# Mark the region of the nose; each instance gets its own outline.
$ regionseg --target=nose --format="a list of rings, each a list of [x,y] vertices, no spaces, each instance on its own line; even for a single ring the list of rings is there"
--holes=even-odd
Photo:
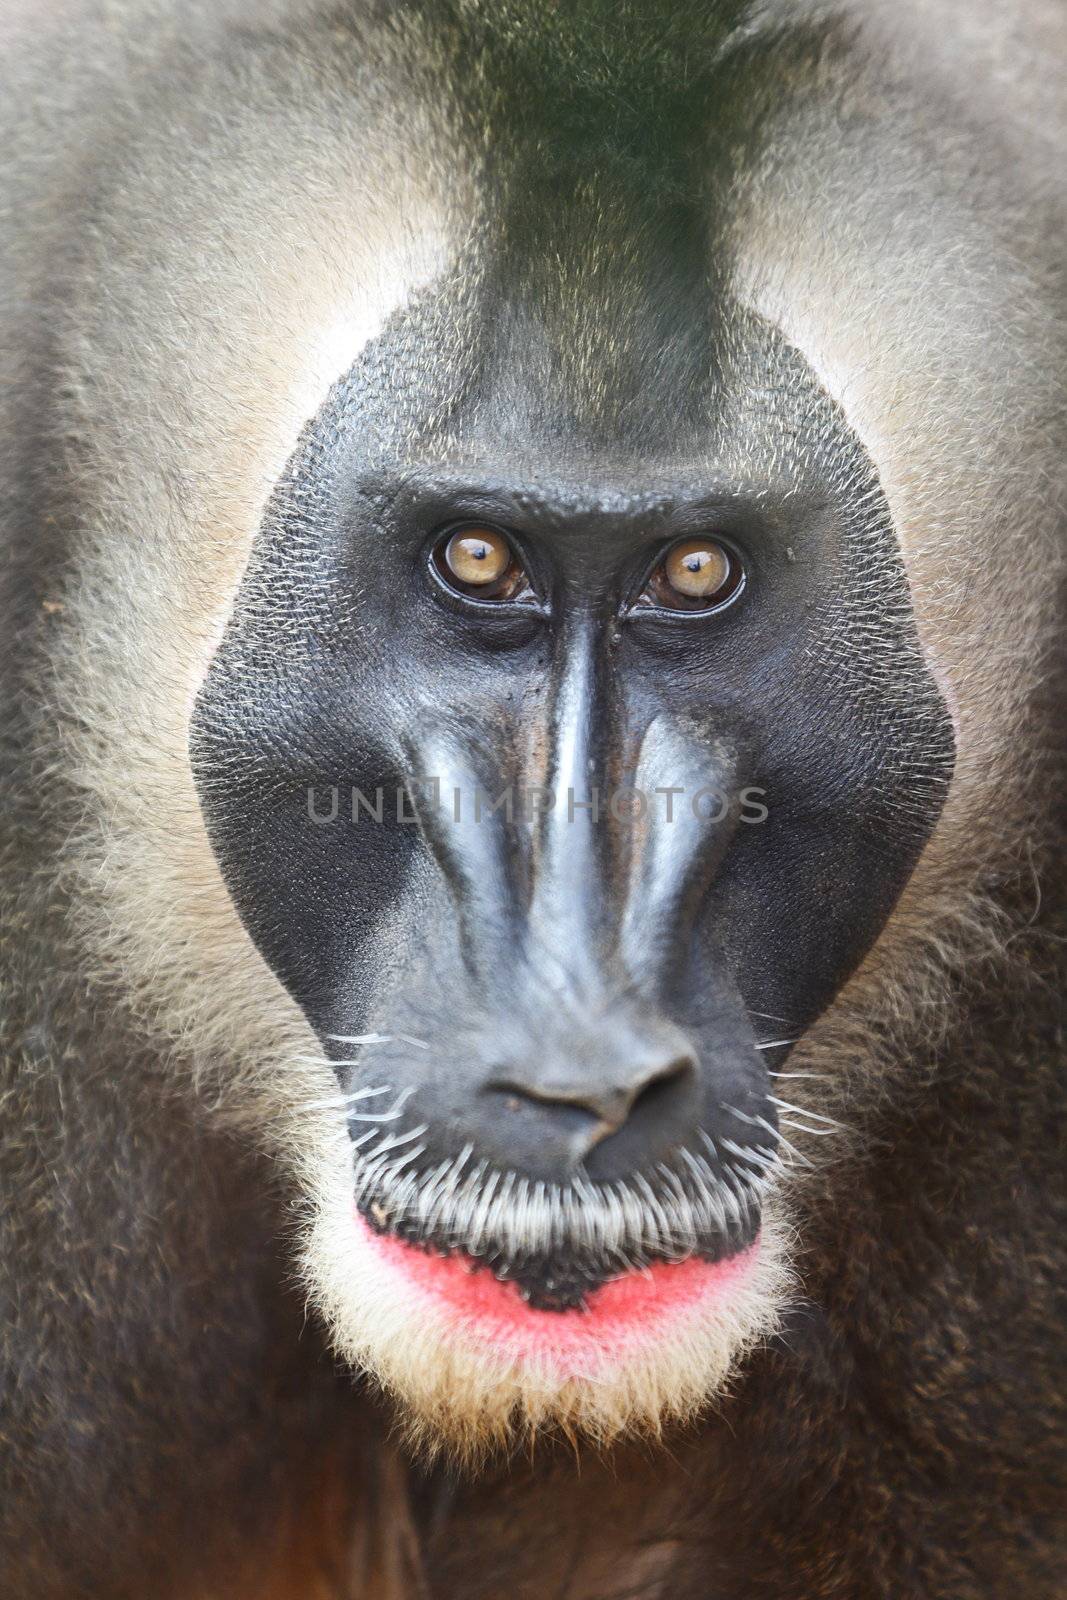
[[[590,1143],[617,1130],[658,1087],[662,1093],[673,1083],[681,1083],[693,1070],[693,1062],[687,1058],[678,1058],[659,1064],[637,1063],[630,1072],[620,1064],[601,1082],[590,1082],[587,1078],[568,1081],[564,1076],[554,1080],[531,1078],[526,1082],[521,1075],[490,1079],[489,1087],[550,1107],[558,1105],[576,1107],[586,1111],[597,1120],[599,1131]]]
[[[693,1126],[700,1100],[696,1055],[683,1034],[668,1022],[654,1023],[621,1010],[600,1019],[600,1027],[570,1011],[544,1030],[533,1049],[528,1041],[486,1076],[477,1116],[484,1137],[508,1149],[525,1170],[574,1171],[579,1165],[594,1178],[610,1178],[642,1164],[664,1159]]]
[[[647,1039],[615,1027],[610,1030],[612,1037],[580,1045],[573,1041],[566,1056],[553,1050],[548,1062],[541,1051],[494,1073],[484,1085],[489,1097],[488,1114],[512,1123],[516,1132],[522,1124],[527,1137],[565,1148],[567,1166],[588,1165],[594,1149],[604,1141],[625,1131],[626,1143],[638,1145],[647,1156],[660,1141],[663,1131],[675,1123],[683,1124],[696,1095],[697,1063],[694,1053],[679,1037]]]

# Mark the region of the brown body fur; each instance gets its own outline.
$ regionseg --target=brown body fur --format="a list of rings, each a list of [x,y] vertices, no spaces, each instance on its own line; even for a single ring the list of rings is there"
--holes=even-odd
[[[296,1285],[306,1199],[339,1131],[314,1105],[327,1074],[290,1065],[308,1030],[241,930],[206,845],[184,750],[189,703],[226,613],[263,502],[304,419],[347,356],[307,354],[361,269],[388,245],[409,285],[429,275],[470,225],[464,180],[448,170],[431,108],[412,123],[392,101],[393,44],[360,103],[368,145],[382,154],[371,207],[344,85],[362,59],[342,25],[292,39],[270,27],[301,8],[281,5],[217,18],[172,6],[60,7],[41,26],[24,3],[6,20],[18,62],[2,227],[13,265],[4,293],[4,756],[2,1151],[0,1165],[0,1589],[12,1600],[497,1600],[1001,1600],[1056,1600],[1065,1587],[1062,1305],[1063,844],[1063,458],[1062,118],[1051,63],[1067,59],[1056,7],[1022,6],[944,9],[940,26],[872,4],[860,30],[874,65],[794,116],[802,164],[778,147],[735,182],[736,273],[754,303],[781,322],[847,390],[901,528],[921,631],[958,718],[961,757],[943,820],[879,945],[793,1060],[834,1076],[819,1100],[851,1130],[788,1195],[803,1295],[701,1424],[658,1447],[621,1446],[604,1457],[552,1441],[469,1482],[400,1461],[385,1406],[335,1366]],[[889,138],[904,106],[912,142]],[[848,215],[829,247],[826,218]]]

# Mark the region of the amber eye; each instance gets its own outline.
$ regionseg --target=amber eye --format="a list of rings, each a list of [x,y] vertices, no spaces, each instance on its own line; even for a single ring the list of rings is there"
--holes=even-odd
[[[706,611],[720,606],[739,592],[744,578],[744,569],[734,552],[713,538],[704,537],[687,540],[672,546],[650,576],[637,602],[638,606],[691,611]]]
[[[493,585],[504,574],[511,561],[511,552],[506,540],[494,530],[485,528],[459,530],[448,540],[444,550],[444,562],[451,576],[461,583],[474,586]]]
[[[439,575],[450,589],[476,599],[527,603],[535,599],[528,578],[507,537],[497,529],[482,524],[468,524],[453,530],[439,541],[433,552],[433,563]]]

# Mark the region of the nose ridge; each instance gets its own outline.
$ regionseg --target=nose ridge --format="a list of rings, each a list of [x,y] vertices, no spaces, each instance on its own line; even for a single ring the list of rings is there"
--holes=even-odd
[[[444,722],[426,716],[417,742],[411,739],[405,752],[412,808],[427,847],[444,875],[455,904],[465,957],[472,970],[490,971],[521,938],[521,862],[514,847],[507,811],[501,815],[490,802],[502,786],[486,753],[483,734],[467,725]]]
[[[735,833],[738,819],[731,804],[721,816],[712,801],[717,797],[729,803],[738,785],[736,755],[709,736],[695,737],[692,731],[662,715],[650,723],[643,736],[636,773],[637,788],[645,794],[681,796],[667,815],[658,815],[632,858],[618,943],[623,963],[632,975],[660,981],[670,965],[672,952],[684,947],[686,933]]]
[[[574,968],[588,967],[592,975],[611,896],[610,871],[599,814],[598,786],[613,713],[611,696],[607,693],[593,625],[588,618],[572,624],[572,635],[564,666],[552,686],[547,714],[547,767],[545,778],[552,801],[539,819],[533,890],[528,916],[530,940],[547,948],[562,944],[569,949]]]

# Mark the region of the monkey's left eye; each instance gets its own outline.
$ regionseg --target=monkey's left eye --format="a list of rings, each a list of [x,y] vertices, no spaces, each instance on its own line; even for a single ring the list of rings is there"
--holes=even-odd
[[[479,601],[517,603],[523,604],[536,603],[536,597],[524,568],[506,535],[491,525],[472,523],[452,528],[434,545],[431,559],[435,573],[452,592]]]
[[[650,574],[634,603],[635,608],[650,608],[694,612],[702,612],[717,609],[736,597],[744,585],[745,571],[740,559],[731,548],[709,536],[681,541],[670,548]]]

